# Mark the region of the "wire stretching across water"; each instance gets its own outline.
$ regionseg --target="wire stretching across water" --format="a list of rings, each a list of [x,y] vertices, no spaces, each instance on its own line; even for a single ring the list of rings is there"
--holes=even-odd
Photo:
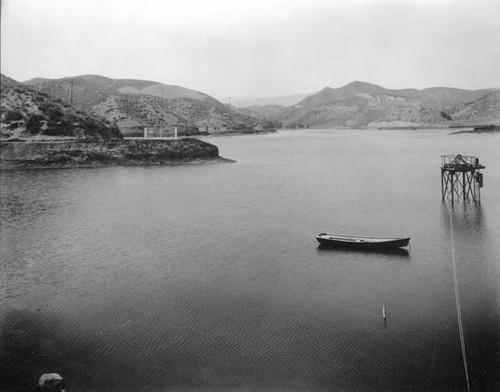
[[[454,238],[453,227],[452,214],[450,209],[449,213],[450,219],[450,236],[452,255],[452,263],[453,267],[454,283],[456,304],[457,316],[460,338],[463,360],[464,367],[467,385],[467,390],[470,392],[470,386],[469,379],[467,362],[463,329],[461,313],[461,309],[459,295],[458,284],[458,280],[456,268],[456,262],[455,253]]]

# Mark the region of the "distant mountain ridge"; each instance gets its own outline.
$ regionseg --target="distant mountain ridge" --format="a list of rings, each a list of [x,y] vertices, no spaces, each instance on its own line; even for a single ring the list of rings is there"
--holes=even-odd
[[[435,87],[419,90],[410,88],[406,89],[389,89],[370,83],[356,81],[348,84],[342,87],[334,89],[329,87],[325,88],[316,94],[310,96],[299,102],[297,105],[309,106],[341,100],[350,99],[356,96],[367,98],[371,96],[380,96],[397,97],[424,103],[438,102],[446,105],[477,99],[491,91],[487,89],[483,90],[464,90],[453,88],[439,87]]]
[[[140,134],[144,127],[158,126],[170,128],[177,127],[185,134],[240,132],[258,132],[279,125],[290,128],[303,127],[326,128],[348,127],[355,128],[419,128],[500,124],[500,107],[498,96],[500,89],[469,90],[444,87],[433,87],[420,90],[412,88],[400,89],[388,89],[375,84],[359,81],[355,81],[339,88],[326,87],[312,95],[293,95],[276,99],[301,100],[291,105],[256,105],[240,108],[223,104],[207,94],[179,86],[165,84],[153,81],[130,79],[114,79],[98,75],[81,75],[57,79],[35,78],[25,82],[29,86],[67,102],[116,124],[124,135]]]
[[[494,124],[500,123],[500,106],[498,100],[499,89],[468,90],[443,87],[435,87],[419,90],[411,88],[405,89],[389,89],[370,83],[356,81],[339,88],[326,87],[317,93],[306,97],[296,104],[288,107],[262,106],[245,108],[248,112],[258,116],[265,115],[267,119],[282,122],[285,127],[314,127],[318,128],[351,127],[370,127],[379,128],[404,127],[412,128],[457,126],[461,125]]]
[[[243,114],[229,108],[207,94],[179,86],[165,84],[153,81],[130,79],[113,79],[98,75],[82,75],[57,79],[34,78],[24,83],[38,90],[67,101],[72,101],[75,105],[95,114],[105,117],[109,121],[116,122],[124,136],[141,133],[144,127],[178,127],[184,134],[219,133],[238,131],[249,132],[258,132],[266,129],[266,124],[254,116]]]
[[[313,93],[296,94],[281,96],[266,97],[252,98],[239,98],[233,100],[234,105],[243,108],[254,106],[274,105],[289,106],[295,105],[305,98],[317,92],[311,92]]]

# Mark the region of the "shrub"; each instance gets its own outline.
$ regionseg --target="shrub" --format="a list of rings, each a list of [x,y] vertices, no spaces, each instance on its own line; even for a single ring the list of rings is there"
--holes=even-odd
[[[68,124],[60,124],[56,125],[53,125],[44,131],[44,134],[48,136],[75,136],[74,127]]]
[[[61,120],[64,114],[63,113],[58,106],[51,103],[45,102],[47,103],[40,104],[39,107],[40,111],[42,111],[48,117],[51,122],[57,122]]]
[[[5,114],[5,116],[4,121],[7,122],[14,121],[18,121],[23,119],[23,116],[21,112],[14,110],[8,110]]]
[[[452,117],[450,115],[443,111],[441,111],[440,115],[447,120],[452,120]]]
[[[35,114],[30,116],[29,117],[26,123],[26,129],[29,133],[34,134],[36,134],[40,132],[41,123],[39,123],[43,120],[46,120],[46,117],[42,115]]]

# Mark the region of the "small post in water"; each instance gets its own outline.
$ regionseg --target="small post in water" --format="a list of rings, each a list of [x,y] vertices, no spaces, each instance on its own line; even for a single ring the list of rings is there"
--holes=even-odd
[[[386,321],[387,320],[386,313],[385,305],[383,305],[382,312],[382,316],[384,321]]]

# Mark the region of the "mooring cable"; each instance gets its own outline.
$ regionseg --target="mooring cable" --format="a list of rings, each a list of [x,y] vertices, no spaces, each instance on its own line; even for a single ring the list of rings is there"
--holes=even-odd
[[[450,217],[450,238],[452,254],[452,263],[453,267],[454,283],[456,304],[457,316],[460,338],[462,353],[464,367],[467,385],[467,390],[470,392],[470,387],[466,354],[465,345],[461,313],[461,309],[459,296],[458,283],[458,279],[457,275],[456,266],[455,250],[453,228],[452,214],[450,209],[449,213]]]

